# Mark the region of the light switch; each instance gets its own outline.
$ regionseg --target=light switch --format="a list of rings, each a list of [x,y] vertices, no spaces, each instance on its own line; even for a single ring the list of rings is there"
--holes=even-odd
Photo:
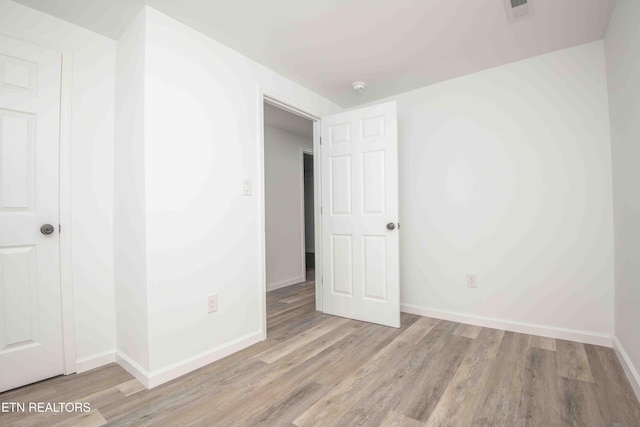
[[[207,300],[208,310],[208,314],[210,314],[218,311],[218,296],[219,295],[215,294],[213,295],[209,295]]]
[[[248,178],[244,178],[243,182],[242,191],[242,195],[246,196],[250,196],[252,192],[252,184],[250,179]]]

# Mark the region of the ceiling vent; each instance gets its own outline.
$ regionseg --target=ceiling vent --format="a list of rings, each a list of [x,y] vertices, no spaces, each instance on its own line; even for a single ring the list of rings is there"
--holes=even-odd
[[[527,17],[533,16],[534,9],[532,4],[533,0],[504,0],[507,13],[509,20],[513,22]]]

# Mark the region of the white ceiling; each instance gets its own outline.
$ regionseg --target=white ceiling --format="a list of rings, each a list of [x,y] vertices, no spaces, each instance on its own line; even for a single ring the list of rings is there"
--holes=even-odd
[[[15,0],[21,3],[116,39],[140,7],[145,3],[206,34],[234,49],[345,107],[357,105],[437,82],[556,50],[597,40],[603,38],[615,0],[530,0],[535,8],[534,16],[512,23],[508,21],[503,0],[209,0]],[[367,83],[366,92],[359,94],[352,92],[351,82],[361,80]]]
[[[312,121],[301,117],[266,103],[264,105],[264,124],[283,129],[311,140],[313,139],[313,125]]]

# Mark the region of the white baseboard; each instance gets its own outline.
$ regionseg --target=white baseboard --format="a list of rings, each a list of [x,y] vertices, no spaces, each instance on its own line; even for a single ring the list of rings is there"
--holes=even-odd
[[[149,372],[120,351],[116,352],[116,362],[120,365],[137,379],[148,389],[153,388],[214,362],[243,349],[263,340],[263,335],[261,330],[247,335],[236,340],[190,358],[155,371]]]
[[[151,372],[148,377],[147,388],[152,388],[179,377],[223,358],[263,340],[263,336],[262,331],[257,331],[240,338],[236,340],[213,349],[202,353],[185,360],[155,371]]]
[[[76,361],[76,373],[80,373],[85,372],[116,361],[115,350],[109,350],[104,352],[98,353],[87,357],[81,358]]]
[[[628,355],[621,344],[615,336],[613,338],[613,348],[620,361],[622,366],[629,381],[635,393],[639,401],[640,399],[640,375],[638,371],[631,361]]]
[[[149,372],[128,356],[118,350],[116,353],[116,362],[139,381],[147,388],[149,388]]]
[[[585,331],[575,330],[542,325],[518,322],[502,319],[491,318],[439,310],[411,305],[402,304],[401,307],[402,312],[467,324],[521,333],[565,340],[608,347],[612,347],[612,337],[608,335]]]
[[[274,283],[270,284],[267,284],[266,287],[267,292],[296,284],[298,284],[306,281],[306,279],[305,275],[303,275],[298,277],[279,282]]]

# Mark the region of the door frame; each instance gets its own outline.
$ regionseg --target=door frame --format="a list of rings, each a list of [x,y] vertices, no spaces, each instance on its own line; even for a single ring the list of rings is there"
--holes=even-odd
[[[294,103],[286,102],[279,97],[268,92],[258,85],[257,96],[257,151],[258,175],[256,188],[258,201],[258,218],[259,242],[258,259],[259,263],[258,278],[260,296],[262,340],[267,339],[266,284],[266,240],[265,217],[265,179],[264,156],[264,102],[301,117],[305,118],[313,122],[313,149],[312,153],[314,158],[314,215],[315,259],[315,280],[316,310],[322,311],[322,248],[321,193],[321,173],[320,154],[321,150],[320,137],[321,128],[320,123],[321,118],[298,107]],[[302,185],[304,185],[304,177],[302,177]],[[303,235],[303,246],[304,251],[304,232]],[[304,220],[304,208],[302,214]],[[303,265],[307,264],[303,260]],[[301,154],[303,161],[303,152]]]
[[[73,283],[71,202],[72,204],[71,181],[72,97],[73,77],[73,49],[52,42],[29,34],[2,27],[0,27],[0,35],[9,37],[57,51],[61,56],[60,126],[59,131],[59,218],[60,224],[59,235],[60,279],[62,326],[63,364],[63,374],[68,375],[76,372],[77,368],[74,314]]]

